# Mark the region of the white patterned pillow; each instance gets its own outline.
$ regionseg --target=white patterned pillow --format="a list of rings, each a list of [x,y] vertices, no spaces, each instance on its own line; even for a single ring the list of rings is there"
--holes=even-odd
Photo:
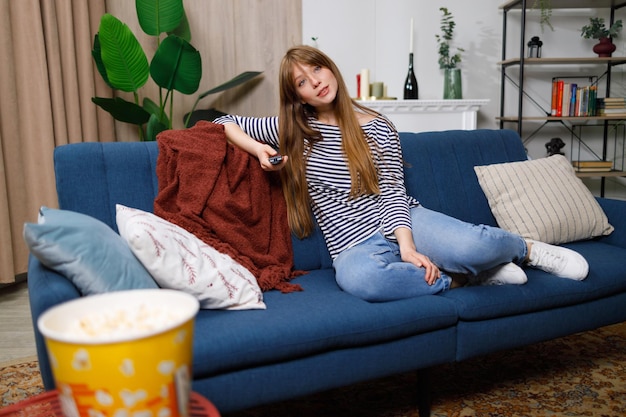
[[[575,176],[575,172],[569,161],[562,155],[555,155],[550,157],[532,160],[474,167],[480,185],[486,196],[493,214],[499,226],[504,229],[519,234],[523,237],[553,244],[557,244],[591,238],[597,236],[610,234],[613,230],[605,214],[596,200],[581,180]]]
[[[117,204],[116,209],[116,220],[120,234],[124,238],[135,255],[149,272],[160,287],[179,290],[195,296],[203,309],[229,309],[233,310],[256,309],[266,309],[262,293],[254,276],[245,268],[230,257],[217,251],[186,230],[151,213]]]

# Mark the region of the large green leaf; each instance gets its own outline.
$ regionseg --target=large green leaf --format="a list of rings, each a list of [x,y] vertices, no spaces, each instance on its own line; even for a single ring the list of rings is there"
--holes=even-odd
[[[173,31],[179,26],[184,15],[184,9],[182,0],[136,0],[136,9],[139,22],[142,29],[146,34],[153,36],[159,36],[161,33]]]
[[[146,130],[146,141],[155,141],[158,134],[163,131],[169,128],[161,123],[156,115],[152,114],[147,125]]]
[[[237,86],[244,83],[261,74],[263,72],[255,71],[248,71],[238,75],[230,80],[207,91],[199,95],[199,99],[204,98],[209,95],[224,91]]]
[[[257,71],[248,71],[238,75],[230,80],[199,95],[194,104],[190,112],[186,114],[184,119],[185,127],[188,127],[191,119],[200,100],[211,94],[213,94],[224,91],[237,86],[246,82],[256,77],[262,73]]]
[[[100,45],[102,62],[106,68],[106,72],[110,85],[119,90],[130,92],[135,92],[144,85],[149,77],[149,67],[147,58],[141,46],[128,26],[115,17],[109,14],[104,14],[101,19],[98,37]]]
[[[150,74],[155,82],[162,88],[169,90],[176,90],[184,94],[191,94],[197,91],[202,74],[201,55],[193,46],[183,39],[175,35],[171,35],[164,39],[155,53],[150,66]]]
[[[123,122],[140,125],[147,123],[150,117],[150,114],[140,106],[134,103],[130,102],[118,97],[116,98],[111,98],[93,97],[92,102],[111,114],[115,119]]]
[[[143,100],[143,108],[151,114],[156,116],[162,124],[171,128],[171,124],[167,115],[159,105],[146,96]]]
[[[188,42],[191,42],[191,37],[192,39],[189,23],[187,18],[186,13],[184,13],[179,26],[172,31],[168,31],[168,35],[171,34],[176,35],[184,39]]]
[[[92,52],[92,56],[96,65],[96,67],[103,79],[111,88],[115,88],[109,82],[105,67],[101,57],[101,49],[99,39],[99,34],[95,34]]]

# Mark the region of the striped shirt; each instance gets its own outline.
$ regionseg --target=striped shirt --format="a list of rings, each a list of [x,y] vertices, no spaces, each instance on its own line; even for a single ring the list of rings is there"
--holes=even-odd
[[[415,199],[407,195],[405,188],[401,147],[397,131],[381,116],[361,126],[363,130],[379,150],[373,154],[379,173],[379,183],[380,195],[365,195],[354,198],[350,196],[351,180],[346,158],[342,149],[342,139],[339,127],[322,123],[314,119],[309,120],[311,127],[320,132],[322,140],[315,142],[307,161],[306,176],[314,216],[323,234],[331,256],[334,259],[343,251],[367,239],[380,230],[388,239],[395,240],[393,233],[399,227],[411,228],[410,208],[419,204]],[[243,131],[256,140],[278,148],[279,144],[277,117],[256,118],[230,115],[216,119],[216,123],[236,123]]]

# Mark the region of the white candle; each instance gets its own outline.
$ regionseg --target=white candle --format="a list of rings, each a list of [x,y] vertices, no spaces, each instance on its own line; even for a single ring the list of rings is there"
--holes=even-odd
[[[413,47],[414,29],[414,20],[415,19],[411,18],[410,23],[410,42],[409,53],[413,53]]]

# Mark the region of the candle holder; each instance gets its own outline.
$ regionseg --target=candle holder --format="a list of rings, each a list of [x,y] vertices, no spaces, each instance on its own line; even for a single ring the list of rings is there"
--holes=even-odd
[[[538,36],[533,36],[527,45],[528,47],[528,58],[541,58],[541,48],[543,43]]]

